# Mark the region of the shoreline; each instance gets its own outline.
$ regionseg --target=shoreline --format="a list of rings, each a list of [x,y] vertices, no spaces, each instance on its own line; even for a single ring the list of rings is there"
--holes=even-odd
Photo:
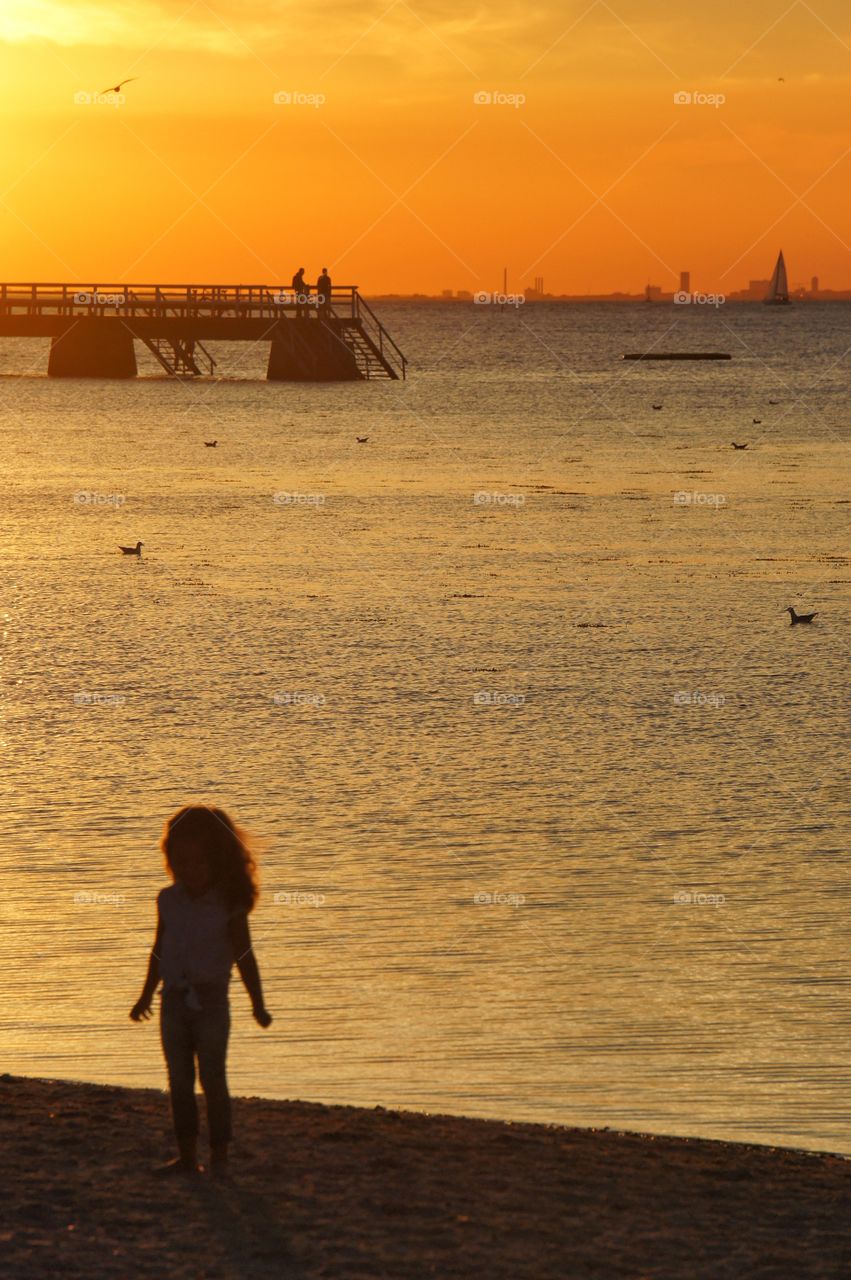
[[[833,1280],[851,1261],[850,1158],[838,1154],[730,1142],[316,1103],[235,1097],[231,1180],[155,1179],[149,1170],[174,1153],[167,1094],[162,1090],[3,1075],[0,1079],[0,1167],[6,1192],[0,1217],[0,1254],[9,1280],[52,1274],[95,1277],[176,1277],[180,1280],[380,1280],[452,1280],[478,1276],[494,1280],[738,1280],[745,1276]],[[207,1163],[203,1105],[200,1159]]]

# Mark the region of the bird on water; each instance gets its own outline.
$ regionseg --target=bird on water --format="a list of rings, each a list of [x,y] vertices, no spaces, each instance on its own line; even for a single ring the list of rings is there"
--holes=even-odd
[[[359,443],[366,443],[369,439],[368,435],[367,437],[356,437],[356,441]]]
[[[658,411],[662,409],[663,408],[663,404],[655,404],[655,402],[652,406],[653,409]]]
[[[731,442],[732,446],[735,450],[746,450],[748,447],[748,443],[741,443]]]
[[[789,613],[791,621],[790,625],[795,625],[800,623],[807,624],[811,624],[818,611],[808,614],[797,614],[793,606],[789,606],[785,611]]]
[[[205,447],[212,448],[217,447],[217,439],[212,441],[204,441]]]
[[[122,546],[119,547],[120,551],[125,555],[141,556],[141,549],[143,545],[142,541],[138,541],[134,547]]]

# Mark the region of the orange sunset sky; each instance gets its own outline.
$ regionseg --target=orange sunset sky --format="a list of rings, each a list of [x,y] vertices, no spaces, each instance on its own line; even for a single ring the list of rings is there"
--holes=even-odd
[[[648,281],[675,288],[678,270],[691,269],[693,288],[730,292],[768,274],[782,246],[794,286],[818,274],[823,287],[851,288],[849,88],[851,84],[851,6],[841,0],[717,2],[626,0],[586,2],[387,0],[194,0],[0,0],[0,44],[2,280],[278,282],[304,264],[310,281],[326,263],[337,283],[358,283],[367,292],[495,288],[509,266],[509,287],[521,288],[541,274],[549,292],[640,291]],[[119,104],[84,100],[131,75]],[[673,101],[677,92],[724,96],[724,103]]]

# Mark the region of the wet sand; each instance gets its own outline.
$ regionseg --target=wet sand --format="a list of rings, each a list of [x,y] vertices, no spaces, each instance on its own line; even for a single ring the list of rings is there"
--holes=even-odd
[[[54,1276],[204,1280],[409,1280],[481,1277],[485,1280],[800,1280],[851,1276],[851,1162],[841,1157],[737,1144],[269,1100],[235,1098],[231,1180],[155,1179],[149,1169],[173,1154],[166,1093],[6,1076],[0,1077],[0,1272],[11,1280]]]

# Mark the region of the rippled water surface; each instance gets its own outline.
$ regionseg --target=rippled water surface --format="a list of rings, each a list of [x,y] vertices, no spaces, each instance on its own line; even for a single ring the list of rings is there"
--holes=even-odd
[[[530,306],[502,313],[485,307],[385,305],[379,312],[412,363],[407,384],[266,384],[262,347],[219,349],[221,382],[171,383],[142,361],[136,383],[48,380],[42,343],[0,342],[3,813],[0,959],[7,977],[0,1026],[4,1070],[139,1085],[165,1082],[155,1024],[131,1025],[126,1014],[141,988],[163,870],[156,844],[164,817],[189,798],[223,803],[261,839],[262,898],[251,921],[274,1026],[259,1030],[237,978],[230,1072],[234,1092],[738,1138],[850,1151],[848,910],[849,352],[851,307]],[[621,352],[649,348],[730,350],[730,363],[626,364]],[[814,626],[789,627],[786,605],[819,612]],[[141,561],[121,558],[116,545],[144,541]]]

